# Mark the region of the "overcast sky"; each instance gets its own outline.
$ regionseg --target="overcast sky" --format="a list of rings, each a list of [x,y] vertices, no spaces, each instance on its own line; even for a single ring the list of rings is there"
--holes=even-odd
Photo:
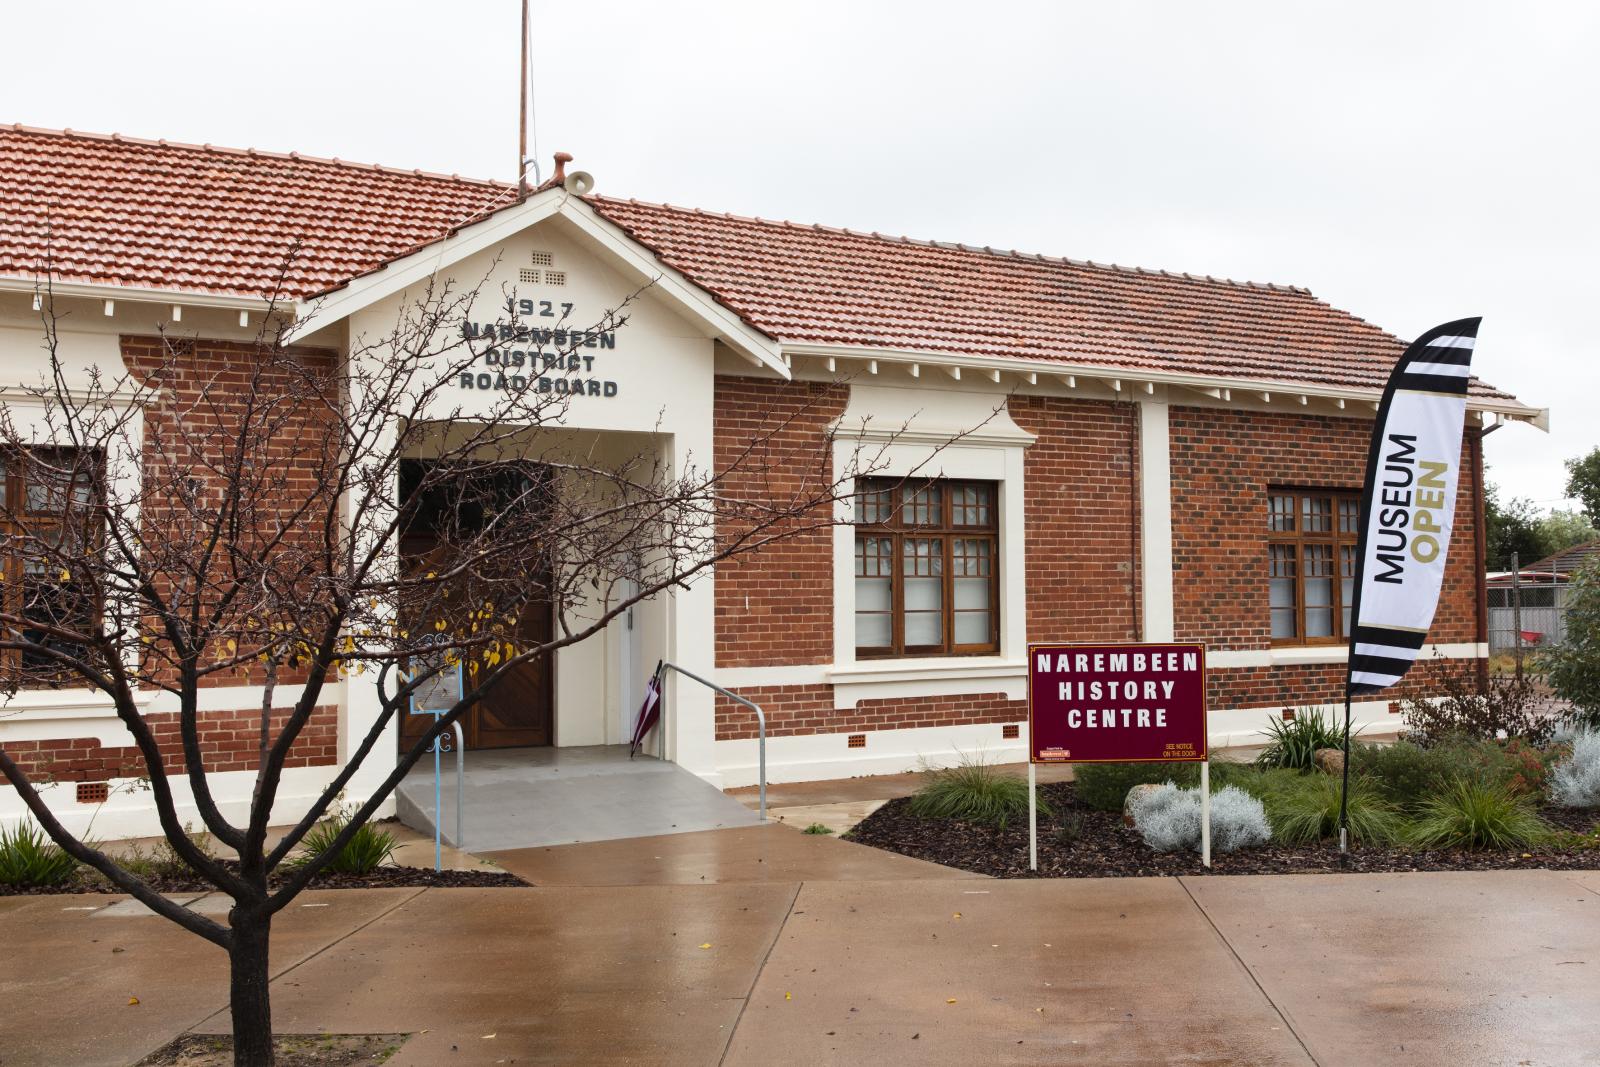
[[[1308,287],[1323,299],[1407,338],[1449,318],[1484,315],[1476,368],[1485,379],[1552,413],[1553,433],[1508,425],[1485,442],[1492,477],[1507,494],[1561,506],[1564,459],[1600,445],[1592,257],[1597,243],[1595,103],[1600,99],[1596,5],[1476,3],[947,3],[533,2],[539,155],[567,149],[607,193],[719,210]],[[336,0],[76,2],[8,9],[0,121],[306,153],[507,179],[515,167],[519,0]]]

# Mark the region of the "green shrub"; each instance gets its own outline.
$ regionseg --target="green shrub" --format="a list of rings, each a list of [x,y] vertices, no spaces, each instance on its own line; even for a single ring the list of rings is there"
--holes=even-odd
[[[331,872],[358,875],[367,874],[386,861],[399,845],[394,835],[369,823],[364,823],[356,831],[344,847],[323,869]],[[304,852],[296,862],[305,863],[329,850],[348,824],[349,815],[341,812],[316,824],[305,836],[302,843]]]
[[[1407,836],[1411,844],[1425,848],[1453,847],[1507,849],[1523,847],[1546,840],[1550,829],[1538,816],[1528,800],[1513,793],[1504,786],[1466,779],[1456,779],[1421,804],[1417,819]]]
[[[1267,731],[1270,739],[1268,745],[1256,758],[1256,766],[1302,769],[1311,769],[1314,765],[1313,756],[1318,749],[1342,748],[1344,739],[1342,723],[1337,713],[1330,711],[1326,716],[1320,710],[1299,714],[1290,721],[1275,716],[1269,720]]]
[[[1417,804],[1436,789],[1441,769],[1440,752],[1403,741],[1386,745],[1363,744],[1351,747],[1351,775],[1359,775],[1386,800],[1395,805],[1407,807]]]
[[[1550,683],[1559,696],[1571,703],[1568,721],[1581,728],[1600,731],[1600,562],[1591,560],[1573,575],[1568,591],[1565,638],[1561,644],[1545,653],[1543,657]]]
[[[20,823],[12,830],[0,829],[0,884],[18,887],[45,887],[61,885],[70,879],[78,867],[78,861],[55,844],[32,821]]]
[[[830,835],[834,833],[833,829],[821,823],[813,822],[804,828],[801,832],[808,835]]]
[[[1180,786],[1193,787],[1198,784],[1199,776],[1198,764],[1187,762],[1159,762],[1155,763],[1082,763],[1073,765],[1077,796],[1085,804],[1098,810],[1121,811],[1128,792],[1134,785],[1159,784],[1170,781]]]
[[[1211,780],[1213,791],[1225,786],[1235,786],[1260,800],[1270,813],[1278,807],[1286,796],[1306,791],[1311,785],[1312,774],[1290,768],[1258,767],[1248,764],[1214,763],[1211,770]]]
[[[964,761],[959,766],[927,772],[927,782],[909,799],[912,813],[922,817],[957,819],[1003,827],[1014,817],[1026,817],[1028,806],[1028,786],[1026,780],[1016,775],[999,771],[994,766],[975,761]],[[1041,796],[1038,800],[1038,811],[1045,815],[1053,815],[1053,809]]]
[[[1337,777],[1319,774],[1303,775],[1297,788],[1282,793],[1266,806],[1275,838],[1289,845],[1306,844],[1337,836],[1340,805],[1341,782]],[[1399,813],[1363,779],[1352,776],[1347,811],[1347,821],[1351,841],[1378,844],[1393,842],[1400,836],[1404,825]]]

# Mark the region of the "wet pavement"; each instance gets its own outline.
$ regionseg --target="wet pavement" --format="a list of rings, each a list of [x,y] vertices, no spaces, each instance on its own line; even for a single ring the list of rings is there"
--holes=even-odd
[[[873,879],[847,843],[773,826],[752,831],[803,839],[798,849],[762,844],[783,877],[744,877],[752,854],[720,864],[707,854],[646,861],[608,841],[540,861],[547,878],[572,882],[530,888],[312,891],[276,925],[273,954],[275,1023],[282,1032],[415,1032],[393,1065],[587,1063],[753,1064],[882,1063],[1430,1065],[1594,1064],[1600,1056],[1600,873],[1535,871],[1384,875],[1013,881],[953,877]],[[107,908],[110,897],[0,898],[0,1064],[129,1064],[185,1029],[226,1030],[226,965],[220,951],[158,917]]]
[[[707,884],[730,882],[796,882],[814,880],[974,879],[986,877],[823,835],[808,835],[788,826],[775,823],[761,826],[571,845],[511,850],[485,854],[497,865],[535,885],[620,885]]]

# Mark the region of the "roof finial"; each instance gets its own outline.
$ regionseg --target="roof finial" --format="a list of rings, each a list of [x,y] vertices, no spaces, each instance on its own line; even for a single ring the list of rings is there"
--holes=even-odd
[[[555,166],[551,181],[553,185],[560,185],[564,183],[566,175],[565,170],[566,164],[573,161],[573,156],[566,152],[556,152],[554,156]]]

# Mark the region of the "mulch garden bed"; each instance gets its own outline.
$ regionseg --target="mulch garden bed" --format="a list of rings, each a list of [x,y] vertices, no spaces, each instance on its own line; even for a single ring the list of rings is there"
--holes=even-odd
[[[404,866],[382,866],[364,875],[323,872],[308,884],[307,889],[434,888],[474,888],[525,887],[529,884],[507,872],[499,870],[445,870],[436,872],[432,869]],[[123,894],[123,890],[114,886],[96,872],[81,868],[73,878],[63,885],[47,887],[14,887],[0,884],[0,896],[41,895],[73,893]],[[196,877],[167,876],[146,879],[158,892],[169,894],[213,891],[216,887]],[[281,883],[281,879],[275,878],[268,883],[274,888]]]
[[[1562,869],[1600,869],[1600,847],[1563,850],[1545,845],[1525,851],[1464,850],[1415,850],[1392,846],[1352,846],[1347,867],[1341,867],[1335,844],[1291,847],[1274,844],[1214,857],[1209,872],[1195,852],[1158,853],[1149,848],[1134,829],[1123,824],[1121,813],[1095,810],[1079,802],[1072,783],[1040,785],[1038,794],[1055,808],[1055,815],[1039,817],[1039,871],[1028,869],[1028,831],[1025,817],[1003,829],[953,820],[922,818],[910,813],[908,798],[891,800],[844,835],[848,840],[948,866],[1001,878],[1328,873],[1356,873],[1537,868]],[[1595,828],[1596,812],[1551,807],[1540,810],[1540,815],[1556,828],[1587,832]],[[1077,828],[1075,833],[1062,835],[1066,825]]]

